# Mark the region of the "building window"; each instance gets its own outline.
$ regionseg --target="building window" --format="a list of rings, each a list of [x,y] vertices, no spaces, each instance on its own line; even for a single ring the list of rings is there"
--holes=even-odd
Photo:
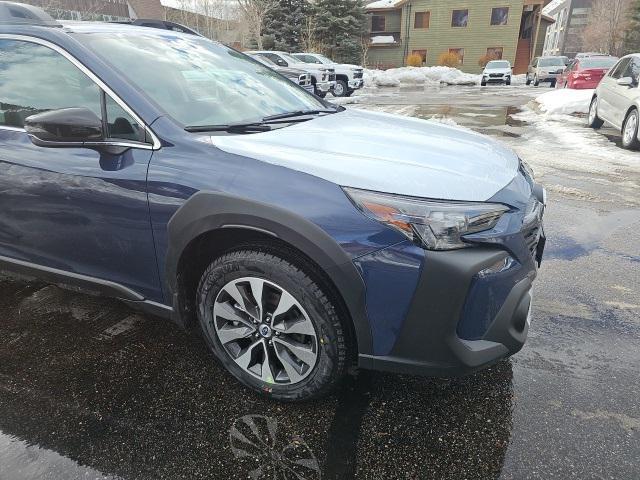
[[[461,27],[463,28],[468,26],[468,20],[469,16],[468,9],[462,10],[452,10],[452,16],[451,27]]]
[[[503,47],[491,47],[487,48],[487,57],[488,57],[494,60],[501,60],[503,57]]]
[[[425,28],[423,29],[429,28],[430,24],[430,12],[416,12],[415,15],[414,24],[414,28],[416,29]]]
[[[507,25],[508,21],[509,11],[509,7],[498,7],[492,8],[491,21],[491,26],[500,26]]]
[[[464,48],[450,48],[448,52],[454,54],[458,57],[459,61],[459,63],[461,66],[464,62],[464,52],[465,52]]]
[[[422,60],[422,64],[426,64],[427,60],[427,50],[412,50],[412,55],[420,55]]]
[[[383,16],[378,16],[374,15],[373,17],[372,15],[372,32],[381,32],[385,31],[385,17]]]

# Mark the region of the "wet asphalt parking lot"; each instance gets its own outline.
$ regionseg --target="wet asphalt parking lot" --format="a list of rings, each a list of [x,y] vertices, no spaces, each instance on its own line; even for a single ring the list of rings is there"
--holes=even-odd
[[[115,300],[94,297],[23,278],[0,275],[0,480],[117,479],[392,479],[559,478],[640,479],[640,153],[623,152],[613,129],[596,133],[584,127],[582,118],[546,118],[526,105],[544,89],[501,87],[392,88],[365,91],[354,98],[349,106],[453,122],[490,135],[512,147],[529,162],[550,195],[546,214],[547,252],[535,286],[534,311],[528,342],[520,353],[490,369],[463,379],[435,380],[362,371],[352,376],[337,393],[323,401],[297,405],[271,403],[243,390],[210,356],[201,340],[161,320],[137,313]]]

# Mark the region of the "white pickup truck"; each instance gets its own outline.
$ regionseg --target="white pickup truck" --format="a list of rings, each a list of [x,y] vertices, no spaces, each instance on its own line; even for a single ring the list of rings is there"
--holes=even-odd
[[[319,97],[324,98],[328,92],[333,90],[336,85],[336,74],[334,69],[327,65],[309,64],[285,52],[279,51],[249,51],[244,52],[252,56],[257,55],[267,58],[281,67],[293,68],[308,71],[312,76],[312,82],[314,86],[314,93]]]
[[[339,64],[320,54],[314,53],[296,53],[291,55],[300,59],[306,63],[327,66],[335,69],[336,77],[336,86],[332,92],[334,96],[338,97],[349,96],[356,90],[362,88],[364,84],[363,75],[363,69],[361,66],[349,64]]]

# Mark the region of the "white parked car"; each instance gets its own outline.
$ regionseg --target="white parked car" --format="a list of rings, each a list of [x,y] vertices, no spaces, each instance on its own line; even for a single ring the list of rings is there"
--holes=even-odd
[[[324,98],[328,92],[333,90],[336,84],[335,71],[331,66],[309,64],[285,52],[279,51],[249,51],[244,52],[252,56],[257,55],[267,58],[280,67],[285,67],[308,71],[312,76],[312,81],[315,90],[314,93],[319,97]]]
[[[512,76],[512,67],[509,61],[505,60],[494,60],[487,63],[482,73],[481,86],[485,86],[489,83],[496,83],[510,85]]]
[[[335,69],[336,77],[336,85],[332,92],[334,96],[339,97],[348,96],[352,95],[354,91],[364,86],[363,73],[363,67],[351,64],[339,64],[320,54],[314,53],[294,53],[293,56],[309,64],[324,65]]]
[[[599,128],[606,122],[622,132],[622,145],[628,149],[640,149],[640,138],[639,134],[640,116],[640,53],[624,56],[619,61],[600,82],[594,93],[589,110],[588,123],[592,128]]]

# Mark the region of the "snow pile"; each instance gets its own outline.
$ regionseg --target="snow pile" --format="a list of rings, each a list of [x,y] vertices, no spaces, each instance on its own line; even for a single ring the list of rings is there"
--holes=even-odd
[[[539,105],[540,110],[547,115],[564,114],[570,114],[579,113],[584,114],[588,113],[590,104],[594,91],[593,89],[558,89],[539,95],[535,100]]]
[[[375,36],[371,37],[371,39],[370,43],[373,44],[391,44],[395,43],[395,40],[393,35],[383,35],[379,36]]]
[[[476,75],[465,73],[455,68],[440,66],[435,66],[431,67],[406,67],[394,68],[387,70],[376,70],[366,69],[364,75],[365,85],[381,87],[396,86],[403,84],[436,84],[459,85],[476,85],[480,83],[480,75]]]

